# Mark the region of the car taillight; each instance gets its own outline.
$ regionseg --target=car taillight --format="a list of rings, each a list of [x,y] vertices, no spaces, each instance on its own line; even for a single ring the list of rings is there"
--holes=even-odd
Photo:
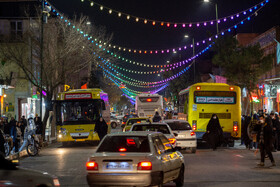
[[[124,125],[127,123],[123,122],[121,123]]]
[[[191,136],[195,135],[195,132],[192,131],[190,134]]]
[[[140,170],[152,170],[152,163],[150,162],[144,161],[146,162],[139,162],[138,165],[137,169]]]
[[[197,122],[198,121],[194,120],[193,119],[192,128],[194,131],[197,130]]]
[[[233,124],[233,131],[236,132],[238,131],[238,122],[234,121]]]
[[[90,161],[86,163],[87,170],[98,170],[98,164],[97,163],[93,161]]]
[[[125,148],[121,148],[120,147],[119,152],[126,152],[128,150]]]
[[[176,140],[175,138],[169,138],[170,145],[171,144],[175,144]]]

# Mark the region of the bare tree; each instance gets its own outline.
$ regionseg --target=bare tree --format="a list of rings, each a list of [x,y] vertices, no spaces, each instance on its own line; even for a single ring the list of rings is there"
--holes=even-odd
[[[46,109],[43,121],[43,133],[45,133],[46,122],[49,116],[49,111],[52,110],[52,104],[51,102],[60,86],[72,81],[78,81],[72,78],[82,70],[87,69],[90,71],[97,58],[93,53],[104,56],[104,51],[98,46],[92,44],[87,35],[80,33],[93,33],[97,41],[101,40],[108,43],[112,36],[107,38],[104,29],[99,29],[87,24],[89,18],[82,16],[79,18],[74,18],[71,25],[67,23],[59,18],[53,18],[49,19],[48,23],[44,24],[44,37],[43,50],[41,51],[40,28],[41,24],[39,18],[37,19],[30,20],[30,24],[24,33],[22,38],[19,43],[15,44],[8,41],[4,42],[0,48],[0,53],[8,62],[17,64],[24,73],[27,79],[40,90],[42,89],[46,94],[45,99],[45,105]],[[42,51],[43,52],[43,63],[41,63],[40,57]],[[42,76],[40,70],[41,64],[43,69]],[[75,30],[73,27],[75,24]]]

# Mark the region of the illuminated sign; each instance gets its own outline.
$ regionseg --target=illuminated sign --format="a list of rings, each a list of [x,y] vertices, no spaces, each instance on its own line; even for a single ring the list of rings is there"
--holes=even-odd
[[[234,104],[234,97],[202,97],[198,96],[197,98],[196,96],[196,103],[206,103],[210,104],[208,103],[213,104]]]
[[[72,94],[68,93],[70,94],[65,94],[65,100],[76,99],[92,99],[92,94],[90,93],[78,93]]]

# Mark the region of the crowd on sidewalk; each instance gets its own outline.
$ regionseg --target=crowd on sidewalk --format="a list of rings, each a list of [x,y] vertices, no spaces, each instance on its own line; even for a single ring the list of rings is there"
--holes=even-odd
[[[13,117],[12,116],[9,122],[7,118],[2,117],[0,120],[0,154],[2,154],[6,156],[11,153],[11,154],[16,153],[22,150],[25,143],[27,141],[28,135],[31,131],[35,130],[36,135],[37,134],[42,134],[43,128],[42,122],[40,117],[36,114],[36,118],[30,118],[27,120],[23,115],[18,121]],[[5,143],[7,143],[10,150],[7,150],[7,147],[5,147]],[[32,127],[31,121],[34,120],[34,127]]]
[[[259,114],[255,113],[252,117],[248,116],[242,116],[241,139],[241,145],[245,145],[247,149],[251,149],[255,150],[255,155],[260,150],[261,157],[261,161],[259,166],[264,166],[265,157],[269,157],[273,166],[275,166],[275,162],[273,157],[272,152],[280,151],[280,127],[279,114],[276,112],[272,112],[269,114],[260,112]]]

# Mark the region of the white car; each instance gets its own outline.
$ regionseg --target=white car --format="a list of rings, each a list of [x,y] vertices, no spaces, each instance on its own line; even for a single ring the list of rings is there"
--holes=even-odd
[[[30,169],[26,169],[17,167],[14,162],[7,160],[0,154],[0,186],[24,186],[28,187],[35,186],[49,186],[47,187],[56,186],[60,186],[60,184],[58,178],[48,174],[49,173],[36,171]]]
[[[130,127],[130,131],[147,131],[160,132],[164,134],[167,138],[172,146],[175,147],[177,146],[177,143],[175,135],[178,135],[173,133],[171,129],[168,124],[164,123],[139,123],[137,124],[133,124],[131,128]]]
[[[118,133],[108,134],[103,139],[99,145],[95,153],[91,156],[86,164],[88,174],[87,175],[87,181],[89,185],[93,187],[98,186],[161,186],[165,183],[173,181],[176,183],[176,186],[184,186],[184,172],[185,168],[183,156],[181,153],[172,148],[167,138],[162,133],[152,132],[120,132]]]
[[[187,121],[183,120],[178,120],[171,119],[169,120],[164,120],[163,122],[168,124],[174,134],[179,134],[176,136],[177,142],[177,146],[183,149],[190,149],[192,153],[194,153],[196,152],[197,144],[197,140],[195,132],[192,129],[190,125]]]

